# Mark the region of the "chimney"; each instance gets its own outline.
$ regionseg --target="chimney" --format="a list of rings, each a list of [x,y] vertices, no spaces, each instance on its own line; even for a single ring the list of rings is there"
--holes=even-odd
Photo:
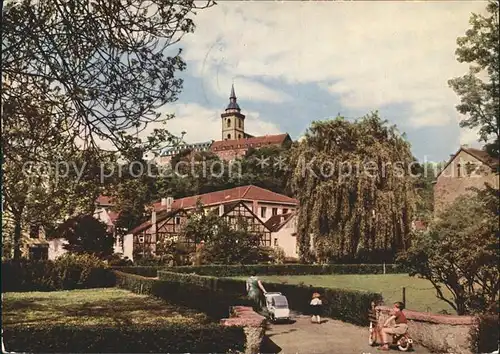
[[[156,211],[153,210],[151,216],[151,224],[152,224],[151,228],[151,232],[152,234],[156,234],[156,225],[157,227],[156,220]]]
[[[167,198],[161,198],[161,206],[167,206]]]
[[[164,199],[166,199],[166,208],[167,206],[166,210],[168,211],[171,211],[172,210],[172,206],[174,201],[174,198],[172,197],[168,197]]]
[[[224,204],[220,204],[219,207],[219,216],[222,216],[224,213]]]

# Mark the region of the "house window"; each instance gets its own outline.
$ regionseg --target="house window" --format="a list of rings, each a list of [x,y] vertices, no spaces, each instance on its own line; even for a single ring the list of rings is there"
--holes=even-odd
[[[241,134],[238,134],[238,138],[241,139]]]
[[[271,234],[269,233],[265,233],[261,238],[261,245],[264,246],[271,246]]]
[[[261,207],[261,218],[265,218],[267,213],[267,208],[265,207]]]
[[[278,246],[278,239],[276,238],[274,238],[274,246]]]
[[[461,176],[461,165],[459,164],[457,164],[457,177],[460,178]]]
[[[231,127],[231,121],[229,118],[227,121],[227,127]]]
[[[180,224],[180,217],[176,217],[175,220],[175,224],[178,225]]]
[[[272,208],[272,215],[274,216],[278,214],[278,208]]]
[[[287,214],[288,213],[288,209],[287,208],[283,208],[282,214]]]
[[[39,238],[40,229],[40,225],[38,225],[32,224],[31,226],[30,224],[30,229],[29,234],[30,238],[36,239]]]
[[[238,127],[241,128],[242,128],[242,121],[240,120],[238,120]]]
[[[227,139],[231,139],[231,134],[227,134]]]
[[[29,259],[32,260],[47,260],[48,258],[48,247],[33,246],[29,248]]]

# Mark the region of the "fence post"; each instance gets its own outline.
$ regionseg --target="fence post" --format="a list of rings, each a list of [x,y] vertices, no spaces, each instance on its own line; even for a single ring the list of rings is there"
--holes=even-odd
[[[386,274],[386,265],[384,261],[383,266],[383,274]]]
[[[404,305],[405,309],[406,307],[406,287],[402,287],[402,301]]]

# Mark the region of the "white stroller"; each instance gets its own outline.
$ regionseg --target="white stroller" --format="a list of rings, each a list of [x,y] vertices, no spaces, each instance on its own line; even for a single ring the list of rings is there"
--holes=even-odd
[[[265,294],[266,303],[266,307],[270,317],[271,321],[275,322],[279,320],[286,320],[286,321],[290,320],[290,310],[289,310],[287,298],[279,292],[269,292]]]

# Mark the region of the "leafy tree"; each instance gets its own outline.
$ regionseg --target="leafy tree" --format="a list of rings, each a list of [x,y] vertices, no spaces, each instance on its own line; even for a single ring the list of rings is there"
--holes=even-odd
[[[431,226],[429,233],[419,233],[415,235],[410,249],[398,259],[412,269],[411,275],[417,275],[430,281],[436,290],[437,297],[449,303],[459,315],[478,313],[497,313],[498,309],[500,282],[498,266],[498,260],[500,253],[498,246],[499,233],[498,228],[499,207],[497,202],[499,190],[488,188],[472,196],[461,196],[454,201]],[[443,291],[443,287],[447,288],[452,293],[452,299],[448,298]]]
[[[435,181],[438,174],[446,163],[445,162],[437,163],[426,162],[418,165],[416,170],[418,174],[417,178],[415,182],[415,187],[417,191],[418,197],[416,212],[416,218],[429,222],[432,218],[434,209],[434,186],[433,182]]]
[[[458,47],[456,51],[458,62],[470,64],[469,74],[449,80],[449,85],[457,94],[462,102],[456,107],[459,113],[469,116],[460,123],[461,127],[479,128],[480,140],[486,143],[486,148],[493,157],[499,157],[500,86],[500,47],[499,0],[490,0],[487,6],[488,16],[472,14],[470,21],[471,28],[467,30],[465,36],[457,39]]]
[[[409,144],[398,132],[394,126],[389,127],[375,113],[353,122],[349,122],[341,117],[321,122],[313,122],[302,142],[292,149],[290,161],[290,187],[300,204],[298,216],[298,239],[301,257],[305,260],[316,258],[321,262],[337,259],[348,261],[369,253],[394,255],[397,251],[408,247],[411,221],[415,211],[416,197],[413,186],[414,181],[410,175],[414,161]],[[316,255],[310,253],[310,238],[312,234]],[[374,259],[381,262],[385,259]]]
[[[160,123],[170,119],[171,115],[160,113],[159,109],[167,103],[175,101],[182,87],[182,80],[176,77],[176,73],[185,69],[186,65],[181,56],[181,49],[173,50],[184,34],[194,32],[194,24],[191,17],[195,9],[202,9],[213,5],[213,1],[200,5],[190,0],[131,0],[127,1],[47,0],[34,1],[24,0],[13,0],[2,7],[2,71],[15,86],[28,83],[40,91],[40,99],[53,105],[53,120],[59,129],[77,134],[84,146],[98,147],[98,140],[107,140],[121,151],[125,151],[138,144],[140,139],[133,135],[151,123]],[[154,129],[143,144],[147,146],[155,146],[157,142],[174,138],[164,129]],[[2,100],[16,93],[2,90]]]
[[[239,185],[246,185],[250,184],[271,190],[277,193],[291,195],[287,189],[287,173],[286,169],[289,161],[290,146],[281,147],[275,146],[270,146],[257,149],[250,149],[241,161],[242,167],[242,176],[236,183]],[[263,160],[266,163],[262,164]]]
[[[221,219],[216,226],[216,231],[212,237],[206,242],[203,251],[203,255],[206,262],[213,264],[250,264],[257,263],[263,256],[263,251],[260,245],[260,240],[261,236],[250,232],[247,223],[242,219],[238,219],[236,225],[232,225]]]
[[[215,237],[216,234],[220,225],[220,217],[214,212],[203,207],[201,200],[198,200],[194,211],[190,215],[189,219],[183,230],[183,236],[187,239],[191,240],[196,243],[202,242],[207,242]]]
[[[184,237],[198,244],[203,243],[202,249],[197,250],[197,254],[198,262],[220,264],[246,264],[258,262],[263,256],[263,250],[260,245],[260,240],[261,236],[250,232],[247,222],[241,218],[233,225],[221,218],[213,210],[205,209],[199,200],[195,211],[191,214],[184,230]]]
[[[113,252],[113,245],[114,241],[113,237],[108,231],[106,225],[90,215],[77,215],[63,222],[51,236],[66,239],[69,243],[63,246],[70,252],[80,254],[92,254],[101,258],[103,257],[110,256]]]

